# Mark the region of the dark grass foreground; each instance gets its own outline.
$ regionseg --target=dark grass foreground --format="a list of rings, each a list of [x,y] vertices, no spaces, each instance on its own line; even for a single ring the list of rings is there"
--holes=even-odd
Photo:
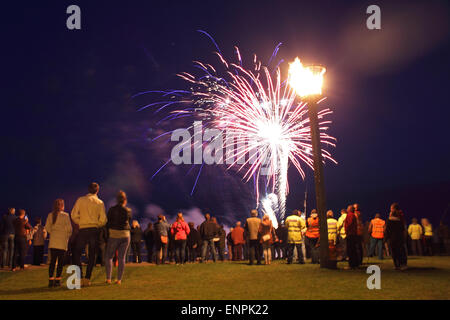
[[[136,265],[132,264],[127,265],[122,285],[105,285],[104,268],[97,267],[93,273],[92,286],[78,290],[67,290],[64,277],[62,288],[47,289],[47,267],[39,267],[13,273],[4,271],[0,272],[0,300],[13,299],[46,299],[50,300],[63,299],[121,299],[184,300],[203,299],[222,300],[253,299],[257,300],[274,299],[290,300],[307,299],[450,299],[450,257],[424,257],[408,259],[409,271],[395,271],[391,260],[380,261],[374,258],[364,260],[364,266],[358,270],[342,270],[346,263],[339,263],[340,270],[324,270],[315,265],[288,265],[284,262],[275,262],[269,266],[249,266],[243,263],[235,262],[196,264],[158,266],[147,264]],[[378,264],[381,268],[381,290],[369,290],[366,286],[367,277],[366,269],[369,264]]]

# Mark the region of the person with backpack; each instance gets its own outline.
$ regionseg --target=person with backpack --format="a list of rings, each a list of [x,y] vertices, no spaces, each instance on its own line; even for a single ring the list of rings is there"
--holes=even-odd
[[[171,234],[174,236],[175,254],[176,265],[185,264],[185,257],[187,237],[190,233],[190,229],[187,223],[184,220],[183,215],[180,211],[177,215],[176,221],[172,225],[171,230]]]

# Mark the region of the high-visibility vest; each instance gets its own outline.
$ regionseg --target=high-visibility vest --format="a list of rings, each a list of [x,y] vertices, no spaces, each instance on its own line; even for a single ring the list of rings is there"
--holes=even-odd
[[[410,224],[408,228],[408,233],[410,236],[412,240],[420,240],[423,232],[421,225],[417,224]]]
[[[302,243],[303,239],[302,238],[302,232],[304,231],[305,227],[305,223],[303,219],[297,215],[291,215],[286,219],[285,224],[288,230],[288,240],[287,238],[288,243],[295,243],[297,244]]]
[[[432,227],[432,226],[430,223],[429,225],[423,226],[424,230],[424,235],[427,236],[433,236]]]
[[[376,218],[371,221],[372,227],[372,231],[371,236],[376,239],[383,239],[384,237],[384,231],[385,221],[379,218]]]
[[[344,223],[347,215],[348,214],[344,213],[339,217],[338,224],[338,228],[339,234],[344,240],[346,237],[345,228]]]
[[[314,219],[310,217],[307,221],[308,221],[308,225],[306,233],[306,236],[310,238],[318,238],[320,233],[319,232],[319,220],[317,216],[315,219]]]
[[[328,234],[328,238],[329,242],[331,239],[335,245],[337,238],[337,220],[333,218],[328,218],[327,221]]]

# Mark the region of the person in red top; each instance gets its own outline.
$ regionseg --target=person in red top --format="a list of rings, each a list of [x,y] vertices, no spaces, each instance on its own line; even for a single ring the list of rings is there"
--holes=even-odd
[[[357,229],[357,216],[355,215],[354,208],[351,204],[347,208],[347,215],[344,224],[345,231],[347,236],[346,238],[347,244],[347,254],[349,258],[349,267],[347,267],[351,269],[355,269],[360,265],[359,261],[357,249],[358,238]]]
[[[190,229],[188,225],[184,220],[183,216],[180,211],[177,215],[176,221],[172,224],[171,233],[174,237],[175,243],[175,255],[177,264],[185,264],[185,258],[186,246],[187,236],[190,232]]]
[[[14,248],[14,252],[11,271],[16,271],[17,260],[21,269],[24,269],[24,262],[26,254],[27,248],[27,231],[32,229],[31,225],[28,222],[28,220],[25,215],[25,210],[21,209],[18,212],[18,217],[13,221],[13,225],[15,230]]]
[[[234,248],[233,257],[233,261],[241,261],[242,259],[243,245],[245,244],[244,233],[245,229],[241,227],[241,222],[237,222],[236,225],[231,234],[231,237],[233,242]]]

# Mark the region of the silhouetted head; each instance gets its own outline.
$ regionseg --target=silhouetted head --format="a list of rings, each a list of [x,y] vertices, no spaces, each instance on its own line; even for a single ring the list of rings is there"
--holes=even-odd
[[[95,182],[93,182],[89,184],[88,188],[88,192],[92,194],[98,194],[99,190],[99,184]]]

